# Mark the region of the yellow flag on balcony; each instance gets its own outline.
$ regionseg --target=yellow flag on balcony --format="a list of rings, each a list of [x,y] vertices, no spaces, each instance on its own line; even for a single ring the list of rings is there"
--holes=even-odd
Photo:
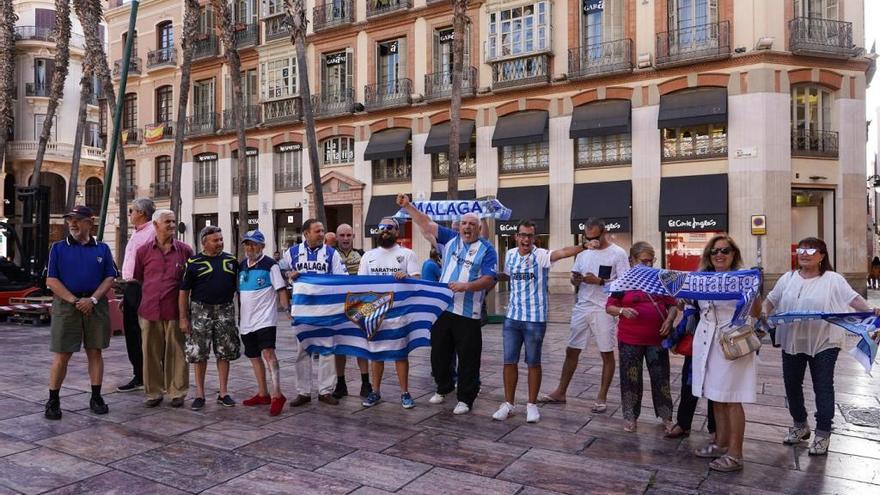
[[[165,123],[164,123],[145,129],[144,134],[144,139],[146,143],[153,143],[158,141],[162,139],[164,134]]]
[[[129,132],[128,130],[123,130],[121,134],[121,142],[126,145]]]

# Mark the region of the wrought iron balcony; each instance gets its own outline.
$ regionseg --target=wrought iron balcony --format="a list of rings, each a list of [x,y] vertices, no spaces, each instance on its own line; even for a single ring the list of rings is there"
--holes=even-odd
[[[818,18],[799,17],[789,21],[790,41],[790,49],[792,53],[803,55],[809,55],[836,58],[848,58],[857,55],[859,50],[853,43],[853,36],[852,23]]]
[[[658,33],[656,37],[656,51],[655,66],[660,67],[669,67],[703,61],[727,58],[730,56],[730,36],[729,21],[722,21]]]
[[[301,99],[298,97],[290,97],[288,98],[269,101],[262,103],[263,121],[266,124],[273,124],[287,122],[295,122],[301,120],[302,116],[302,110]]]
[[[35,40],[40,41],[55,42],[54,29],[50,27],[24,26],[15,26],[14,31],[14,36],[16,40]]]
[[[276,172],[274,175],[274,187],[275,191],[293,191],[302,189],[302,182],[301,175],[296,173]]]
[[[193,137],[214,134],[218,129],[219,116],[218,113],[206,112],[196,110],[193,115],[187,117],[186,122],[185,137]]]
[[[215,35],[199,34],[193,42],[193,61],[211,58],[215,57],[219,55],[219,40]]]
[[[217,196],[218,190],[217,179],[197,179],[194,183],[194,197],[206,197]]]
[[[402,10],[406,10],[412,8],[412,0],[367,0],[367,18],[371,18],[391,13]]]
[[[350,24],[354,22],[354,6],[351,0],[325,0],[324,4],[316,6],[313,10],[313,28],[315,32],[340,26]]]
[[[248,193],[251,194],[258,192],[258,176],[248,176],[246,185]],[[239,186],[238,177],[234,176],[232,179],[232,191],[233,195],[237,195],[239,191]],[[236,167],[235,163],[233,163],[233,167]]]
[[[451,95],[453,74],[451,71],[430,73],[425,75],[425,97],[426,101],[432,101],[450,98]],[[478,84],[477,79],[477,70],[473,67],[465,67],[463,71],[461,84],[462,90],[462,97],[471,97],[475,96]]]
[[[171,182],[160,182],[156,183],[152,183],[150,187],[151,191],[151,197],[154,199],[158,199],[169,198],[171,194],[171,190],[172,186]]]
[[[142,60],[138,57],[132,57],[130,59],[128,74],[129,76],[136,75],[140,75],[142,70]],[[114,62],[114,67],[112,72],[113,78],[118,78],[121,76],[123,60],[121,59]]]
[[[259,43],[259,25],[255,23],[250,23],[246,24],[242,23],[237,25],[234,35],[236,48],[240,49],[257,46]]]
[[[365,97],[364,106],[368,111],[386,108],[390,108],[411,105],[412,80],[404,78],[365,86]]]
[[[412,174],[412,164],[402,159],[396,159],[394,160],[382,160],[374,161],[372,167],[373,183],[386,183],[407,182],[411,180]]]
[[[121,140],[123,145],[140,145],[142,142],[142,136],[141,129],[133,127],[134,128],[123,129]]]
[[[572,80],[578,80],[615,74],[632,72],[633,68],[632,57],[632,40],[628,39],[617,40],[569,49],[568,66],[568,77]]]
[[[516,58],[492,61],[492,90],[549,83],[550,77],[550,54],[543,53]]]
[[[286,16],[282,14],[262,19],[265,24],[265,37],[267,42],[272,40],[288,38],[290,37],[289,25],[288,25]]]
[[[259,105],[247,105],[242,107],[245,128],[252,128],[257,126],[261,121],[261,113]],[[228,109],[223,111],[223,130],[228,131],[234,131],[236,126],[232,109]]]
[[[29,97],[48,97],[51,91],[51,82],[47,82],[43,83],[26,83],[25,90],[25,95]]]
[[[805,130],[797,129],[792,131],[791,140],[791,150],[792,156],[813,157],[838,157],[838,150],[839,136],[837,132],[816,130]]]
[[[324,117],[354,113],[355,107],[353,88],[348,88],[338,92],[317,94],[312,96],[312,101],[314,114],[319,117]]]
[[[144,140],[149,143],[166,139],[173,139],[174,136],[173,131],[173,122],[159,122],[145,125],[144,130]]]
[[[177,65],[176,56],[176,49],[173,47],[166,47],[155,50],[149,51],[147,55],[147,68],[149,69],[161,67],[173,67]]]

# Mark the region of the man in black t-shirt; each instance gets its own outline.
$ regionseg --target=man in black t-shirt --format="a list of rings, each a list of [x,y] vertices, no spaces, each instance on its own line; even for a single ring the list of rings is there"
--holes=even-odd
[[[223,237],[220,227],[208,226],[199,232],[203,251],[188,260],[180,288],[179,299],[181,317],[180,328],[187,335],[185,352],[188,362],[194,363],[197,392],[190,409],[199,410],[205,406],[204,384],[209,354],[212,345],[217,362],[220,390],[216,402],[227,407],[235,406],[235,402],[227,393],[229,362],[240,357],[241,342],[236,322],[233,300],[237,289],[238,263],[235,257],[223,251]],[[192,314],[192,326],[186,316]]]

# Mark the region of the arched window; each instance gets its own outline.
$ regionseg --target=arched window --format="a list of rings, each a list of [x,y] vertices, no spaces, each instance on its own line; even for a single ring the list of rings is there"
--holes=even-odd
[[[321,160],[321,164],[325,166],[330,165],[334,165],[349,164],[354,162],[354,141],[353,137],[337,136],[326,139],[321,143],[320,148],[323,152]]]
[[[66,192],[67,194],[66,180],[60,175],[50,172],[41,172],[39,182],[41,186],[45,186],[49,188],[49,208],[50,214],[55,214],[60,215],[66,213]],[[30,183],[30,177],[28,177],[27,183]]]
[[[123,107],[123,129],[133,129],[137,128],[137,93],[127,93],[124,98]]]
[[[171,85],[165,85],[156,89],[156,123],[171,123],[173,112],[173,91]]]
[[[173,48],[174,41],[173,36],[173,28],[172,21],[168,20],[158,24],[156,29],[157,35],[157,43],[156,45],[158,50],[169,51]]]
[[[85,202],[86,206],[92,209],[94,213],[98,214],[101,208],[103,196],[103,183],[98,177],[90,177],[85,184]]]

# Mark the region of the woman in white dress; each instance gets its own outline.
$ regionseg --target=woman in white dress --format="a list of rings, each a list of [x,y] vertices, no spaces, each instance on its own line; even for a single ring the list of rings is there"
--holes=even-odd
[[[754,353],[729,361],[724,355],[719,342],[720,333],[732,330],[730,324],[736,307],[737,301],[699,301],[700,321],[696,329],[693,342],[693,368],[692,389],[694,396],[712,400],[716,426],[715,441],[694,452],[698,457],[715,458],[708,466],[713,470],[727,472],[743,470],[742,454],[745,425],[745,416],[742,403],[755,403],[757,383]],[[742,265],[741,252],[733,240],[727,235],[715,235],[707,244],[701,258],[700,271],[724,272],[740,269]],[[756,301],[751,310],[755,317],[760,311],[760,301]]]

